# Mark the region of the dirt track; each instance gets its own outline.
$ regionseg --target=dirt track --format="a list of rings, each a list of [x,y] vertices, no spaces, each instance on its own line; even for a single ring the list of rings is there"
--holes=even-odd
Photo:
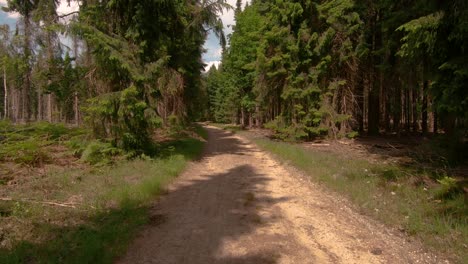
[[[373,263],[442,263],[440,259],[423,252],[417,244],[408,242],[404,235],[388,229],[356,212],[341,198],[335,196],[312,183],[293,169],[280,164],[248,141],[234,134],[212,127],[206,127],[209,133],[209,139],[202,159],[194,163],[169,187],[169,191],[154,206],[151,225],[145,228],[119,263],[158,263],[162,264],[183,263],[197,264],[224,263]]]

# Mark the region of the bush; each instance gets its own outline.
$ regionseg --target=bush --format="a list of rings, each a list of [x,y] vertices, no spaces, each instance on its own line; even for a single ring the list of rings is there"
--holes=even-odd
[[[44,163],[49,161],[50,159],[46,152],[42,150],[40,145],[36,139],[31,138],[31,139],[16,142],[4,145],[0,151],[0,159],[14,161],[15,163],[19,163],[35,167],[41,166]]]
[[[112,157],[122,153],[122,150],[115,147],[108,143],[101,142],[97,141],[94,141],[87,145],[86,149],[82,152],[81,160],[82,160],[91,164],[106,164],[112,162]]]
[[[168,123],[170,131],[170,133],[175,134],[177,134],[183,130],[185,126],[183,120],[175,115],[170,115],[168,118]]]
[[[46,135],[49,140],[56,140],[66,134],[70,131],[64,124],[53,124],[45,122],[40,122],[32,125],[32,127],[31,127],[34,131],[35,136],[42,136]]]
[[[442,178],[438,180],[438,181],[440,185],[438,189],[436,191],[435,196],[436,198],[445,199],[451,199],[457,196],[462,193],[463,193],[463,189],[458,185],[456,180],[455,179],[451,177],[446,176]]]
[[[359,136],[359,132],[355,131],[353,131],[346,134],[346,136],[347,138],[352,139],[353,139]]]
[[[85,136],[81,135],[83,136],[76,136],[72,137],[69,141],[66,142],[66,145],[73,150],[73,155],[76,157],[81,157],[84,151],[87,147],[89,143]]]

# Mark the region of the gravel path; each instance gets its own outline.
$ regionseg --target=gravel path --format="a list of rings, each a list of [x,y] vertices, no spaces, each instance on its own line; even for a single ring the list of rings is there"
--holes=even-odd
[[[169,188],[168,192],[157,201],[152,212],[151,224],[145,228],[129,248],[127,253],[118,263],[202,264],[219,263],[300,263],[442,263],[434,256],[423,252],[418,244],[410,242],[403,234],[389,229],[374,221],[358,213],[343,199],[314,184],[295,170],[279,163],[244,138],[214,127],[206,126],[209,136],[203,157],[198,161],[192,163],[187,169]]]

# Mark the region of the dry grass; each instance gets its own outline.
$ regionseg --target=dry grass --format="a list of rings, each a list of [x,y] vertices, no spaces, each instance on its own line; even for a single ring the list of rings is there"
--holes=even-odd
[[[447,184],[442,180],[438,182],[431,179],[431,174],[394,164],[372,163],[366,160],[352,156],[306,148],[302,145],[283,143],[257,137],[254,141],[262,148],[271,152],[279,158],[304,171],[316,181],[322,183],[330,189],[344,195],[360,207],[363,213],[370,215],[389,225],[397,228],[419,239],[429,247],[446,255],[456,262],[462,262],[468,258],[467,250],[468,232],[468,211],[464,194],[450,187],[450,179]]]
[[[151,202],[163,189],[166,185],[184,169],[188,161],[196,157],[201,151],[203,143],[199,140],[188,137],[178,137],[159,145],[157,154],[152,157],[144,156],[129,161],[121,157],[112,158],[114,162],[96,165],[91,165],[79,159],[66,140],[57,141],[40,148],[53,159],[40,166],[35,166],[3,160],[0,167],[9,172],[14,171],[18,172],[11,177],[3,176],[4,185],[0,187],[0,210],[0,263],[112,263],[116,257],[123,253],[137,229],[148,221],[149,214],[148,207]]]

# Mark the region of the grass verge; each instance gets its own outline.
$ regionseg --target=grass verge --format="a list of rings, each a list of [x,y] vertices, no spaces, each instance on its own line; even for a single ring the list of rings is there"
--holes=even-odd
[[[44,175],[34,175],[14,186],[4,186],[9,191],[2,191],[3,195],[7,194],[11,200],[0,201],[0,263],[113,263],[117,257],[123,254],[140,226],[150,222],[149,206],[154,199],[172,179],[182,172],[188,161],[197,158],[203,148],[203,142],[193,138],[181,137],[158,145],[158,154],[153,157],[144,156],[133,160],[120,160],[111,166],[105,165],[94,166],[86,165],[66,170],[61,169],[51,170]]]
[[[428,177],[425,172],[402,167],[397,165],[373,164],[365,160],[342,156],[336,153],[323,152],[311,149],[307,149],[298,145],[257,138],[253,140],[262,148],[272,153],[280,159],[287,162],[303,171],[319,182],[336,192],[343,194],[354,203],[358,205],[362,212],[418,238],[427,246],[446,255],[456,262],[462,262],[468,258],[467,242],[468,238],[468,210],[463,192],[451,192],[449,177],[442,178],[438,184],[425,184],[424,180]]]

